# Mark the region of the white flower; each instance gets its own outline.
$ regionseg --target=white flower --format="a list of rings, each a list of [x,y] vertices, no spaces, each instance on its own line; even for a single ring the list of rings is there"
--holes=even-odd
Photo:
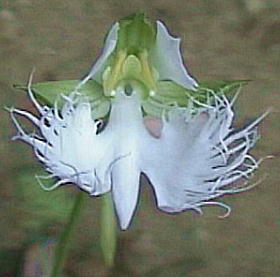
[[[162,210],[168,212],[180,212],[191,208],[201,213],[200,206],[213,204],[220,205],[229,209],[225,204],[211,200],[225,194],[238,192],[248,188],[240,187],[238,181],[243,181],[249,178],[257,167],[259,163],[247,153],[256,142],[256,127],[263,116],[245,128],[237,132],[231,129],[233,117],[232,106],[224,96],[215,96],[215,103],[197,108],[192,107],[193,102],[186,108],[175,108],[163,118],[163,127],[159,138],[152,136],[144,125],[140,101],[137,92],[127,96],[124,89],[120,87],[112,101],[110,116],[108,123],[104,129],[98,132],[98,126],[102,121],[96,122],[92,121],[90,104],[81,96],[74,93],[69,97],[65,97],[65,102],[61,112],[55,107],[41,106],[34,98],[31,91],[29,92],[31,99],[40,113],[39,119],[28,112],[15,109],[10,111],[19,132],[15,138],[22,140],[33,146],[36,156],[45,166],[51,177],[58,177],[59,181],[55,184],[53,188],[65,183],[73,183],[90,194],[95,196],[103,194],[111,190],[115,206],[119,219],[121,228],[126,229],[129,225],[137,203],[139,191],[139,178],[141,173],[145,173],[149,179],[155,191],[158,207]],[[42,136],[26,134],[15,119],[14,113],[24,116],[37,126]]]
[[[257,126],[265,114],[249,125],[238,131],[232,128],[234,114],[232,109],[233,101],[231,102],[223,95],[218,96],[211,91],[208,103],[200,103],[194,99],[186,99],[186,108],[176,107],[162,113],[161,125],[156,136],[146,128],[142,106],[142,101],[139,88],[132,83],[120,82],[113,88],[109,118],[107,122],[93,120],[92,113],[93,108],[86,97],[75,91],[67,96],[62,96],[64,103],[62,109],[58,109],[56,103],[54,107],[42,106],[34,98],[30,83],[28,89],[30,98],[40,114],[37,117],[26,111],[11,108],[11,115],[19,133],[15,138],[30,144],[33,148],[36,156],[45,166],[50,175],[39,178],[42,185],[42,178],[58,177],[58,181],[52,187],[46,188],[50,190],[66,183],[73,183],[94,197],[111,191],[116,212],[118,216],[121,229],[128,229],[139,198],[140,174],[144,173],[149,179],[154,189],[158,208],[168,213],[181,212],[190,208],[202,214],[201,207],[205,205],[218,205],[230,210],[226,204],[213,200],[223,195],[244,191],[251,187],[244,184],[258,166],[259,162],[249,155],[249,151],[257,140]],[[179,40],[170,37],[162,23],[158,22],[156,42],[151,59],[160,79],[170,79],[187,88],[195,88],[198,84],[187,72],[183,65],[179,50]],[[116,24],[109,33],[103,53],[89,74],[78,86],[77,91],[91,78],[101,78],[101,72],[105,70],[107,59],[116,47],[118,24]],[[15,113],[23,116],[32,122],[39,130],[39,134],[27,134],[16,120]]]

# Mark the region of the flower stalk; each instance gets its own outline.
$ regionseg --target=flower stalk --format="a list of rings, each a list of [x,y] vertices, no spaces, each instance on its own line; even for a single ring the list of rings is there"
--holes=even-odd
[[[67,223],[64,228],[64,230],[61,235],[55,248],[54,259],[54,261],[50,277],[53,277],[62,276],[63,267],[68,255],[69,248],[71,243],[71,237],[73,233],[75,230],[76,225],[78,224],[86,194],[81,192],[77,192],[76,198]]]
[[[100,228],[101,226],[100,235],[100,244],[103,258],[105,266],[109,268],[111,268],[114,264],[115,253],[116,253],[117,238],[116,234],[117,226],[114,209],[112,201],[110,194],[107,194],[102,197],[101,219],[101,223]]]

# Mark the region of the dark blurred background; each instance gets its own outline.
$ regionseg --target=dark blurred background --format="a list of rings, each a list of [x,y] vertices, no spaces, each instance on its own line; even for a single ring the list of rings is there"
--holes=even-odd
[[[182,53],[192,73],[198,80],[213,79],[250,79],[254,81],[243,89],[236,105],[237,126],[252,119],[270,107],[275,109],[261,124],[260,132],[262,137],[253,151],[257,157],[275,155],[274,159],[266,160],[259,170],[255,180],[266,177],[262,184],[249,192],[224,198],[225,202],[232,206],[233,212],[229,218],[222,220],[216,217],[221,211],[215,208],[204,208],[205,216],[198,216],[191,211],[175,216],[167,215],[156,210],[153,194],[148,186],[142,187],[140,203],[131,228],[125,232],[120,232],[115,267],[111,270],[105,269],[100,253],[99,238],[99,222],[100,200],[88,198],[79,225],[71,243],[71,252],[66,265],[65,276],[180,276],[199,277],[250,276],[254,277],[271,276],[280,276],[280,253],[279,148],[280,126],[279,122],[280,94],[280,2],[276,0],[233,0],[229,1],[213,0],[186,1],[182,0],[121,0],[117,1],[109,0],[74,0],[70,1],[50,0],[1,0],[0,5],[0,79],[1,89],[0,100],[1,106],[13,106],[29,109],[33,109],[25,95],[11,88],[14,83],[26,83],[32,67],[36,67],[35,81],[74,79],[83,76],[100,53],[105,35],[115,21],[136,11],[145,11],[151,19],[164,21],[171,33],[182,38]],[[1,177],[0,226],[0,276],[39,276],[39,264],[47,268],[55,241],[62,229],[77,190],[71,187],[61,188],[52,193],[43,192],[33,176],[42,169],[33,158],[31,149],[22,143],[9,141],[15,131],[7,112],[2,109],[0,116],[0,167]]]

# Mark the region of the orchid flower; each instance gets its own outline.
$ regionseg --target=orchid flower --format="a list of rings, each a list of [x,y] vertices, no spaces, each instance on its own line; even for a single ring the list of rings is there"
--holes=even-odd
[[[207,205],[218,205],[230,212],[230,207],[214,199],[226,194],[230,194],[250,189],[250,185],[240,185],[249,179],[260,163],[248,153],[258,138],[257,127],[265,114],[247,126],[237,131],[232,127],[234,115],[233,106],[235,98],[230,101],[224,94],[208,88],[203,88],[189,73],[183,63],[179,48],[180,40],[171,36],[162,22],[157,22],[155,26],[141,16],[137,15],[120,21],[114,25],[107,36],[102,54],[85,78],[79,82],[72,82],[73,89],[68,94],[59,92],[55,95],[60,95],[52,105],[41,104],[35,99],[36,83],[33,88],[30,80],[28,87],[28,95],[40,114],[37,116],[19,109],[11,109],[11,116],[19,133],[14,138],[24,141],[33,147],[36,156],[50,174],[46,177],[39,177],[40,182],[45,189],[51,190],[63,184],[72,183],[93,196],[111,193],[121,229],[128,229],[139,198],[140,175],[145,174],[153,187],[158,208],[164,212],[175,213],[192,209],[202,214],[201,207]],[[39,129],[39,134],[27,134],[16,120],[16,114],[23,116],[33,123]],[[53,186],[45,187],[42,180],[54,177],[58,180]],[[156,128],[149,126],[147,118],[153,119],[156,124]]]

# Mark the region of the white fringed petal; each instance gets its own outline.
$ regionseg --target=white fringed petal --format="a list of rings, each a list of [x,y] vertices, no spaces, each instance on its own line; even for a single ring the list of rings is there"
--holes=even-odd
[[[162,22],[157,21],[157,27],[156,44],[151,54],[151,62],[154,67],[158,71],[160,80],[171,80],[188,89],[195,89],[198,85],[194,78],[191,77],[184,65],[181,54],[180,49],[180,39],[172,37],[168,32],[166,28]]]
[[[46,106],[41,107],[39,103],[34,102],[40,113],[40,119],[27,112],[16,109],[12,110],[11,114],[19,132],[15,139],[19,139],[24,141],[33,146],[36,157],[46,166],[46,170],[50,173],[52,177],[58,177],[59,181],[54,186],[48,189],[53,188],[64,183],[75,183],[82,189],[93,195],[99,195],[108,192],[111,188],[108,167],[112,159],[110,152],[104,157],[103,141],[97,133],[98,123],[93,121],[91,115],[91,106],[86,100],[74,95],[66,98],[61,114],[56,107],[51,108]],[[24,116],[28,119],[39,129],[42,137],[34,134],[26,134],[15,119],[14,113]],[[32,101],[36,101],[30,92]]]
[[[169,114],[169,121],[165,120],[161,136],[157,141],[151,141],[144,148],[143,154],[142,171],[146,174],[154,188],[157,200],[157,204],[160,209],[167,212],[179,212],[189,209],[193,209],[201,213],[200,207],[204,205],[218,205],[225,208],[230,211],[229,207],[223,203],[211,201],[214,199],[225,194],[243,191],[251,186],[240,186],[242,182],[246,183],[247,179],[251,176],[254,170],[258,167],[258,162],[247,153],[256,142],[256,126],[264,115],[258,119],[249,126],[240,131],[236,132],[231,129],[233,118],[233,113],[231,107],[231,103],[223,96],[219,98],[215,95],[215,102],[214,106],[204,105],[204,108],[193,110],[190,108],[180,110],[176,109]]]

